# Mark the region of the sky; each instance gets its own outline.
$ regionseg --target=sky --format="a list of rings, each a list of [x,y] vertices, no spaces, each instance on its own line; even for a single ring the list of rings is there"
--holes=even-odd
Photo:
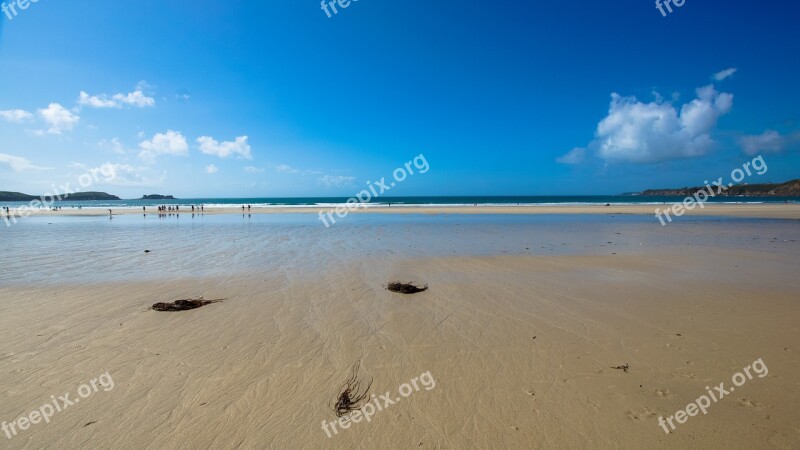
[[[689,0],[661,11],[649,0],[549,2],[415,1],[358,0],[323,9],[318,0],[128,1],[1,0],[10,13],[0,12],[0,189],[39,195],[101,170],[114,176],[98,177],[90,188],[133,199],[145,194],[168,194],[183,198],[349,196],[422,154],[431,169],[402,181],[390,195],[555,195],[614,194],[656,188],[695,186],[724,175],[760,154],[768,164],[768,173],[751,176],[746,182],[779,182],[800,178],[800,88],[800,29],[796,26],[800,5],[794,2],[709,1]]]

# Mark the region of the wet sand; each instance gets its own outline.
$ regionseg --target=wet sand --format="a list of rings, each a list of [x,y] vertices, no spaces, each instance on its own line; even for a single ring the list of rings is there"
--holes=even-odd
[[[782,223],[744,221],[730,225],[735,241],[718,241],[719,223],[644,228],[637,241],[660,241],[685,235],[688,244],[642,250],[605,244],[606,236],[596,235],[600,252],[577,254],[501,254],[465,255],[369,255],[325,260],[322,268],[291,264],[268,270],[249,269],[238,274],[135,281],[26,283],[24,273],[0,286],[0,388],[0,420],[11,421],[108,370],[116,385],[110,392],[101,391],[9,440],[0,434],[3,448],[744,448],[800,448],[800,372],[799,231]],[[356,361],[375,394],[396,396],[400,385],[428,370],[436,381],[435,388],[414,393],[370,418],[328,437],[320,423],[337,419],[331,407]],[[770,373],[753,379],[668,435],[658,424],[658,417],[672,415],[707,391],[761,357]],[[164,313],[147,310],[152,303],[199,296],[226,301],[188,312]],[[382,286],[391,279],[428,283],[431,290],[410,297],[387,292]],[[292,249],[275,248],[275,252],[295,251],[310,263],[317,251],[298,242]],[[243,249],[257,236],[238,236]],[[55,262],[42,261],[43,270],[57,271]],[[364,244],[375,251],[383,245],[371,240]],[[629,373],[611,367],[629,363]]]
[[[410,214],[515,214],[522,215],[545,214],[634,214],[654,216],[655,210],[669,208],[672,204],[664,205],[624,205],[600,206],[578,205],[538,206],[413,206],[371,207],[351,209],[348,213]],[[684,216],[719,216],[728,217],[800,219],[800,203],[788,204],[705,204],[703,208],[698,207],[686,212]],[[317,214],[331,212],[332,208],[301,207],[254,207],[244,213],[257,214],[283,214],[294,213]],[[69,208],[59,211],[34,211],[31,216],[109,216],[108,209],[78,209]],[[224,208],[207,208],[203,214],[242,214],[242,207],[226,207]],[[143,212],[141,208],[112,209],[114,215],[141,215]],[[178,211],[183,215],[192,215],[190,207]],[[157,215],[157,211],[151,207],[146,214]]]

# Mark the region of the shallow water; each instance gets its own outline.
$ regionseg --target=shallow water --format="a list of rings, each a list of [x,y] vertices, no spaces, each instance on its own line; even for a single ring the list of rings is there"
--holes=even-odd
[[[798,221],[739,219],[704,217],[680,220],[663,227],[650,216],[622,215],[472,215],[352,214],[328,229],[312,214],[207,215],[183,214],[166,218],[134,216],[96,217],[32,217],[0,231],[3,259],[0,269],[0,285],[83,283],[251,275],[267,277],[285,271],[315,271],[330,265],[372,259],[454,256],[511,255],[584,255],[636,254],[687,245],[776,251],[795,251],[800,242]]]

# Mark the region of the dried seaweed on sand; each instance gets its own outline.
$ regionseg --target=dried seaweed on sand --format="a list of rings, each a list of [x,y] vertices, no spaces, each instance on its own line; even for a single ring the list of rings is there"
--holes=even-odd
[[[392,292],[400,293],[405,294],[413,294],[426,291],[428,289],[428,285],[418,286],[411,284],[394,281],[387,284],[387,289]]]
[[[205,300],[202,296],[198,299],[188,299],[178,300],[172,303],[157,303],[152,306],[153,310],[165,312],[171,312],[191,310],[214,303],[217,303],[223,301],[221,299],[215,300]]]
[[[617,367],[612,367],[613,369],[622,370],[626,373],[628,373],[630,367],[628,363],[624,364],[626,365],[615,366]]]
[[[355,364],[352,373],[350,377],[341,388],[342,391],[339,395],[334,410],[336,413],[337,417],[341,417],[351,412],[361,408],[360,403],[367,399],[372,382],[372,379],[362,393],[360,388],[362,380],[358,380],[358,373],[360,366],[360,362]]]

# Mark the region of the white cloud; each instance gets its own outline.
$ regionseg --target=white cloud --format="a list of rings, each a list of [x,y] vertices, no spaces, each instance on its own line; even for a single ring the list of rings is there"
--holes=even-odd
[[[800,143],[800,132],[798,132],[785,136],[773,130],[768,130],[760,135],[755,135],[745,136],[739,139],[739,144],[746,155],[753,155],[759,153],[779,153],[796,144]]]
[[[338,176],[326,175],[317,179],[323,186],[328,187],[348,187],[352,186],[355,180],[355,177],[345,176]]]
[[[151,174],[151,170],[145,167],[137,167],[127,164],[112,163],[108,162],[98,167],[89,169],[88,172],[92,174],[92,178],[96,180],[98,185],[122,186],[131,187],[147,187],[161,185],[167,173],[162,173],[159,177],[155,177]]]
[[[734,68],[729,68],[714,74],[712,78],[717,81],[722,81],[730,77],[736,73],[738,69]]]
[[[147,107],[155,105],[155,98],[146,96],[141,90],[137,90],[127,94],[116,94],[112,97],[115,101],[132,106],[135,106],[140,108]]]
[[[151,140],[140,142],[139,147],[141,150],[138,157],[148,162],[153,162],[160,155],[184,156],[188,155],[189,146],[185,138],[180,132],[176,132],[170,129],[166,132],[156,134]]]
[[[22,157],[15,156],[7,154],[0,153],[0,165],[6,165],[12,170],[16,172],[20,172],[28,170],[43,170],[44,168],[33,165],[30,161]]]
[[[241,158],[248,159],[252,159],[251,148],[247,141],[249,137],[245,136],[237,137],[234,142],[219,142],[208,136],[203,136],[197,139],[201,153],[217,156],[223,158],[236,154]]]
[[[114,100],[109,99],[104,96],[91,96],[87,93],[85,91],[81,91],[79,95],[78,104],[82,106],[89,106],[95,108],[117,108],[121,106]]]
[[[613,92],[608,115],[597,126],[595,139],[589,146],[595,148],[599,157],[607,161],[649,163],[681,158],[697,157],[705,154],[712,149],[714,142],[710,134],[715,127],[719,117],[730,111],[733,104],[733,95],[728,93],[719,93],[710,85],[696,89],[697,98],[681,106],[680,112],[671,104],[659,99],[649,103],[640,102],[634,97],[623,97]]]
[[[38,113],[40,116],[50,127],[46,132],[53,134],[61,134],[65,131],[71,131],[81,118],[78,115],[74,114],[57,103],[52,103],[45,109],[39,109]]]
[[[259,173],[264,172],[264,169],[262,168],[251,166],[246,166],[245,168],[244,166],[244,171],[250,173]]]
[[[291,173],[293,174],[301,172],[299,170],[285,164],[277,164],[279,165],[275,165],[275,170],[282,173]]]
[[[179,89],[175,94],[175,98],[180,101],[187,101],[191,99],[191,95],[187,89]]]
[[[20,123],[24,121],[31,120],[34,116],[33,114],[27,111],[17,109],[15,110],[6,110],[0,111],[0,118],[1,118],[9,122]]]
[[[568,164],[578,164],[584,161],[586,152],[585,148],[576,147],[566,154],[556,159],[557,163]]]
[[[112,151],[112,152],[123,155],[127,153],[123,144],[119,140],[118,138],[112,138],[111,140],[103,139],[99,142],[98,141],[98,146],[103,149]]]
[[[134,91],[126,94],[118,93],[111,96],[104,94],[93,96],[82,90],[79,95],[78,104],[82,106],[86,106],[94,108],[120,108],[126,105],[141,108],[155,106],[155,99],[145,94],[145,91],[152,87],[143,81],[138,83]]]
[[[209,174],[214,174],[218,172],[218,168],[213,164],[211,164],[206,167],[206,172]]]

